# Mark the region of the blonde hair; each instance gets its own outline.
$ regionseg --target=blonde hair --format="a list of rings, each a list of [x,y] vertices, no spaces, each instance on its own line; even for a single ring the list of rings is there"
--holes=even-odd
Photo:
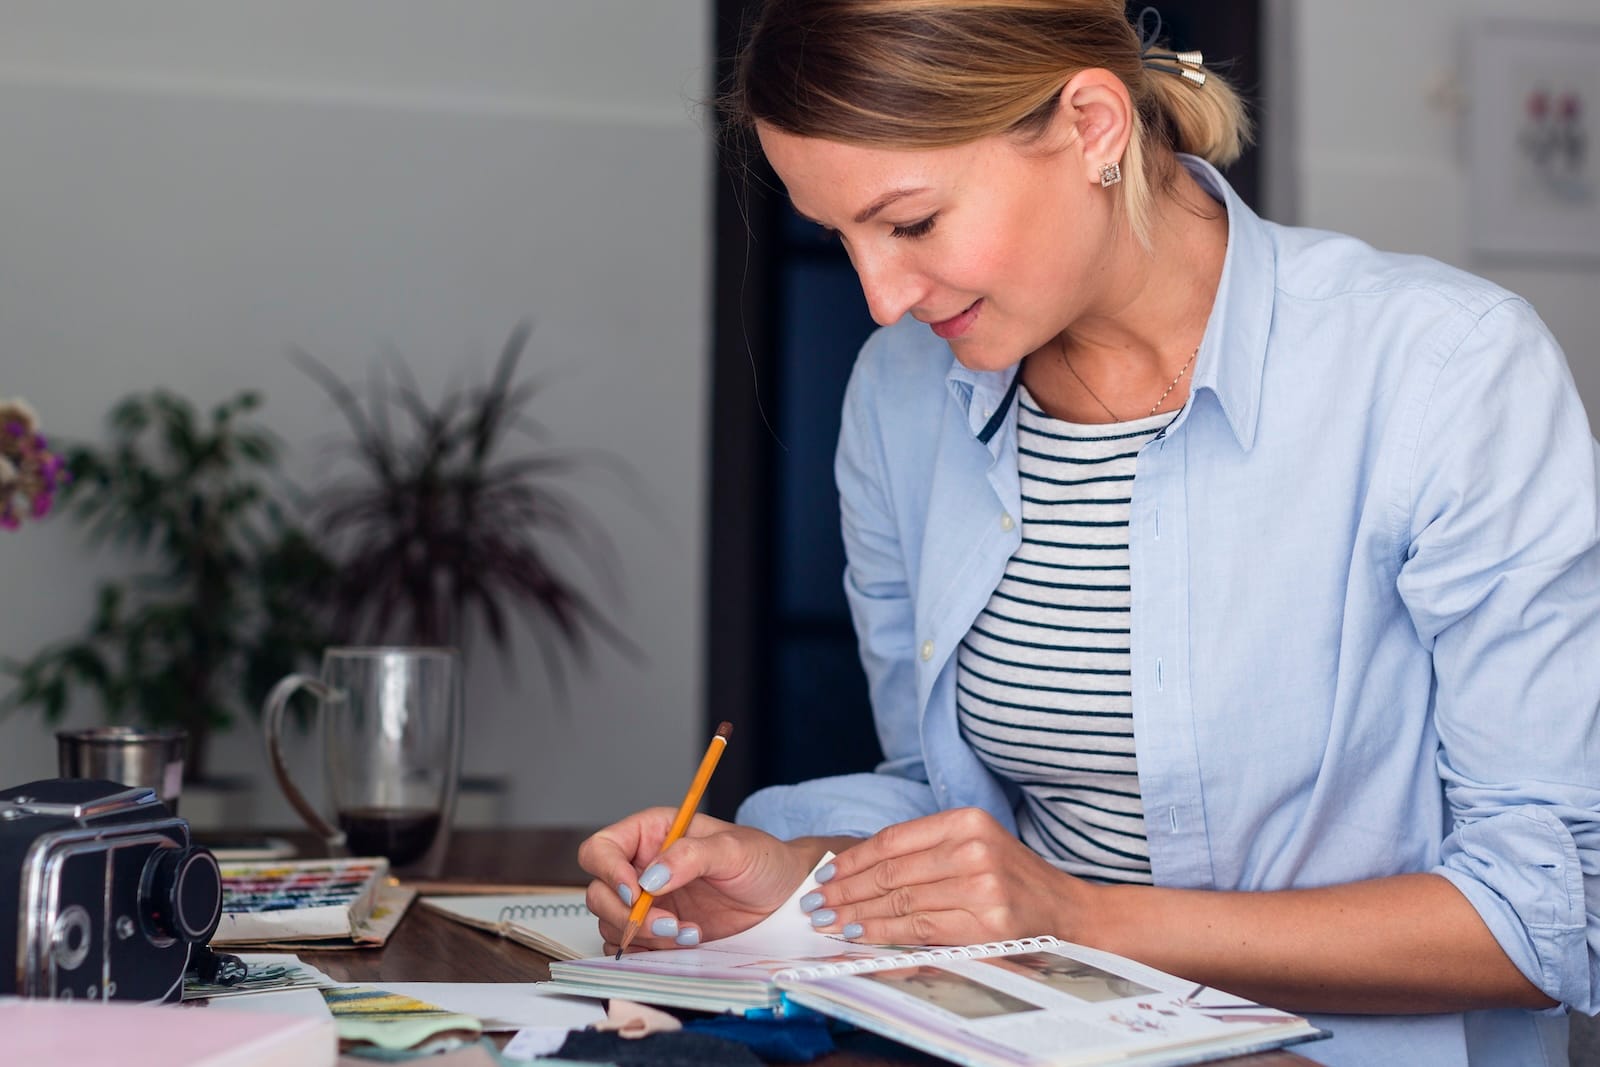
[[[1226,81],[1209,70],[1202,86],[1167,71],[1144,68],[1139,35],[1126,17],[1122,0],[766,0],[740,51],[732,86],[720,102],[731,131],[750,133],[758,121],[791,134],[880,147],[913,149],[954,146],[1001,133],[1030,141],[1046,132],[1064,84],[1081,70],[1103,67],[1126,84],[1134,105],[1133,131],[1122,164],[1119,204],[1134,234],[1147,245],[1156,196],[1171,188],[1176,175],[1174,151],[1189,152],[1222,167],[1236,159],[1250,138],[1250,124],[1240,97]]]

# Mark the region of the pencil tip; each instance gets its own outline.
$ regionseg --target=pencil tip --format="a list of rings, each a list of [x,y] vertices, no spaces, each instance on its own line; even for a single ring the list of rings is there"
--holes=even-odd
[[[623,932],[615,959],[620,960],[628,946],[641,927],[641,920],[630,918]]]

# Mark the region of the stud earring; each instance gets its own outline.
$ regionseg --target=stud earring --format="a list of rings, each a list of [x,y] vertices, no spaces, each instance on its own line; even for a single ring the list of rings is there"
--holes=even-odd
[[[1120,167],[1120,161],[1111,161],[1101,165],[1099,173],[1100,177],[1100,184],[1103,189],[1119,183],[1122,179]]]

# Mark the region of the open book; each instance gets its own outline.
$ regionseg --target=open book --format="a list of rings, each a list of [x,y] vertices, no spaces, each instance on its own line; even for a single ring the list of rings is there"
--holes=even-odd
[[[1044,937],[960,947],[916,950],[856,944],[814,932],[798,907],[798,897],[816,886],[809,879],[785,905],[751,930],[692,949],[665,950],[553,963],[546,992],[627,999],[699,1010],[778,1013],[808,1008],[970,1067],[1077,1067],[1096,1064],[1159,1065],[1201,1062],[1326,1036],[1304,1019],[1181,979],[1116,955]]]
[[[469,896],[433,896],[420,898],[422,905],[457,921],[504,936],[560,960],[570,960],[603,954],[604,946],[596,918],[586,907],[584,890],[562,892]]]

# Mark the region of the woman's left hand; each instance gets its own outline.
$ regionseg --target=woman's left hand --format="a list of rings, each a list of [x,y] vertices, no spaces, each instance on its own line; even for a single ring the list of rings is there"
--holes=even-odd
[[[1047,934],[1069,936],[1069,928],[1080,923],[1093,886],[1055,869],[981,809],[967,808],[942,812],[891,826],[835,857],[831,876],[802,902],[817,929],[871,944],[961,945]]]

